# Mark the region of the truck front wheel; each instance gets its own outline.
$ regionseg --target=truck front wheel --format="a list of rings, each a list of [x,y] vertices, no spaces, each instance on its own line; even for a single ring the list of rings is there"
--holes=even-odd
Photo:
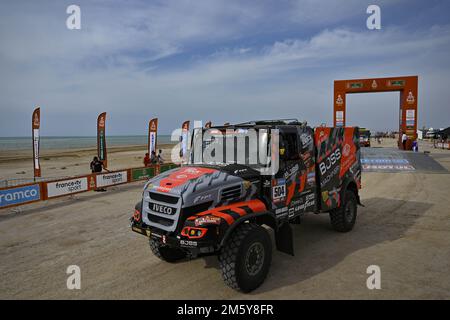
[[[186,258],[186,253],[180,249],[178,248],[174,248],[164,245],[159,242],[154,240],[155,239],[150,239],[149,242],[150,248],[154,255],[160,259],[167,262],[172,263],[176,262],[185,258]]]
[[[342,232],[348,232],[352,230],[354,226],[356,220],[357,212],[357,200],[356,196],[354,192],[349,190],[346,190],[343,201],[340,207],[329,212],[332,227],[337,231]]]
[[[244,292],[249,292],[260,286],[264,281],[268,273],[270,267],[272,255],[272,244],[271,239],[266,229],[256,224],[250,223],[244,223],[237,227],[224,246],[219,256],[219,260],[223,278],[225,283],[234,289]]]

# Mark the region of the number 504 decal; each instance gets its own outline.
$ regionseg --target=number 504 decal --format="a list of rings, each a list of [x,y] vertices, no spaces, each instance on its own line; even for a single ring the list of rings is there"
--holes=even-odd
[[[280,185],[273,186],[272,191],[272,196],[273,200],[280,199],[280,198],[284,198],[286,195],[286,185],[284,184]]]

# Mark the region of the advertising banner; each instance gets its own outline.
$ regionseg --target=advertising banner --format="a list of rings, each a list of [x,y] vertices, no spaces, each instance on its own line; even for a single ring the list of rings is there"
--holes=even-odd
[[[154,118],[149,121],[149,125],[148,142],[148,151],[150,156],[152,156],[152,152],[155,152],[156,155],[157,139],[157,138],[158,119]]]
[[[125,171],[115,172],[103,174],[100,174],[96,176],[96,187],[103,187],[116,185],[128,182],[128,175],[126,169]]]
[[[166,164],[160,165],[159,172],[158,174],[172,169],[178,167],[179,167],[179,165],[172,163],[168,163],[170,164]]]
[[[39,184],[35,184],[31,185],[0,190],[0,208],[28,203],[40,200],[41,196]]]
[[[49,198],[81,192],[88,190],[88,177],[82,177],[78,178],[53,182],[46,183],[47,189],[47,197]]]
[[[189,135],[189,131],[190,121],[185,121],[182,125],[182,131],[180,139],[180,157],[184,163],[185,158],[187,154],[188,142]]]
[[[144,168],[135,168],[131,170],[131,177],[132,181],[135,181],[148,179],[154,176],[155,174],[155,168],[153,167],[146,167]]]
[[[105,168],[107,167],[107,158],[106,139],[105,128],[106,116],[106,112],[102,112],[98,117],[97,122],[97,152],[99,160],[102,161]]]
[[[34,111],[32,117],[32,140],[33,150],[33,159],[34,177],[41,177],[41,171],[39,158],[40,144],[40,109],[38,106]]]

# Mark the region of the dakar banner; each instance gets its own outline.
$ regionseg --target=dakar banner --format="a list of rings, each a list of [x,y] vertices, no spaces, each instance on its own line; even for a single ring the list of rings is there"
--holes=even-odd
[[[107,158],[106,139],[105,128],[106,116],[106,112],[102,112],[98,117],[97,122],[97,151],[99,160],[102,161],[105,168],[107,167]]]
[[[41,177],[41,171],[39,158],[40,138],[40,108],[38,107],[34,110],[32,118],[32,129],[33,151],[33,161],[34,173],[34,177]]]
[[[151,158],[152,155],[152,152],[155,152],[156,155],[157,138],[157,134],[158,120],[159,119],[155,118],[149,121],[148,147],[148,151]]]
[[[180,138],[180,158],[184,159],[187,153],[188,141],[189,131],[190,121],[185,121],[182,125],[182,130]]]

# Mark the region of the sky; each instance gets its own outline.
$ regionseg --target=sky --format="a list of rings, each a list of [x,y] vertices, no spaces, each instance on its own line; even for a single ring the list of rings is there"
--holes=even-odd
[[[450,1],[381,0],[377,1],[353,0],[296,0],[261,1],[209,0],[119,1],[115,0],[77,1],[5,0],[0,3],[0,136],[28,136],[31,132],[31,115],[35,106],[41,106],[41,135],[54,136],[96,135],[96,115],[107,111],[107,135],[145,135],[149,119],[159,117],[159,133],[169,134],[185,120],[212,120],[213,124],[233,123],[259,119],[294,118],[308,121],[309,125],[332,124],[333,95],[333,80],[342,79],[419,75],[418,125],[437,128],[450,126]],[[347,123],[377,130],[398,130],[399,93],[349,94],[347,102]],[[366,25],[367,7],[376,3],[381,9],[381,30],[369,30]],[[66,26],[67,6],[77,4],[81,10],[81,30],[69,30]]]

